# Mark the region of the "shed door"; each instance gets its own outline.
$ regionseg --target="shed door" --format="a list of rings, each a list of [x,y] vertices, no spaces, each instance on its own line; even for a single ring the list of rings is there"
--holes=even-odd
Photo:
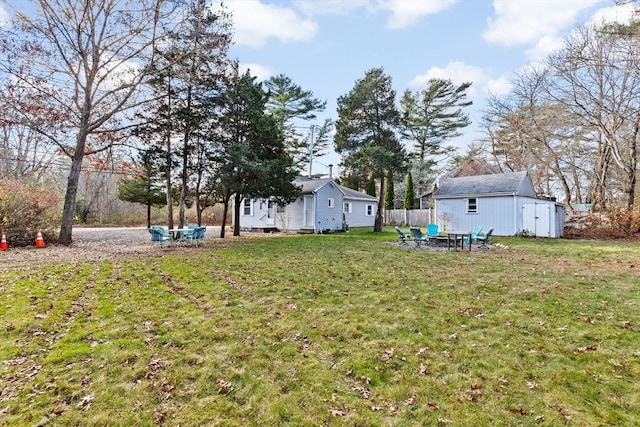
[[[533,232],[536,236],[547,237],[551,236],[550,229],[550,209],[548,204],[540,204],[535,203],[531,204],[523,204],[523,231]]]

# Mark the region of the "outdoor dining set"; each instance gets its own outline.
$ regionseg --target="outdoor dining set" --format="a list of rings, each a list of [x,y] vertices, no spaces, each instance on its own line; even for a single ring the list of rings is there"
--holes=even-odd
[[[420,227],[413,226],[409,228],[409,233],[405,232],[396,225],[395,229],[401,244],[407,244],[408,241],[413,241],[416,247],[420,247],[421,243],[434,246],[446,244],[447,250],[460,248],[461,250],[465,250],[465,242],[469,251],[472,249],[472,243],[480,244],[480,248],[488,248],[489,242],[494,229],[490,227],[486,233],[482,233],[483,227],[479,225],[474,226],[472,230],[468,231],[439,231],[439,224],[427,224],[424,234]]]
[[[188,227],[167,229],[162,226],[151,226],[148,231],[151,235],[151,245],[157,244],[162,248],[164,243],[169,243],[171,248],[175,244],[179,244],[193,246],[199,246],[200,243],[203,243],[206,227],[197,225],[188,225]]]

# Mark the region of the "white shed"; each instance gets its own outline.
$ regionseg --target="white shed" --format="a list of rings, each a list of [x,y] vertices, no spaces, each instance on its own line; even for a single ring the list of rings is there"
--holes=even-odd
[[[527,171],[516,172],[444,178],[433,196],[435,203],[435,218],[441,230],[470,230],[477,224],[482,225],[485,232],[490,228],[494,228],[493,235],[512,236],[522,232],[541,237],[562,237],[564,228],[564,206],[554,201],[538,198]]]

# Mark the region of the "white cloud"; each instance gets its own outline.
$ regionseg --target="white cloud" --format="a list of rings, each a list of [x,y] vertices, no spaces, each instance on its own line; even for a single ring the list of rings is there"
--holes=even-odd
[[[508,77],[503,75],[495,79],[491,79],[487,81],[485,87],[488,94],[499,96],[503,96],[509,94],[512,88],[512,84]]]
[[[392,14],[387,22],[387,27],[391,29],[398,29],[407,27],[415,24],[424,16],[438,13],[456,4],[458,0],[421,1],[411,0],[385,0],[380,3],[380,8],[384,10],[390,10]]]
[[[435,78],[451,80],[455,84],[460,84],[466,82],[471,82],[473,83],[467,92],[470,97],[475,97],[479,91],[489,80],[488,74],[480,68],[470,65],[465,64],[459,61],[452,61],[443,68],[435,66],[429,69],[426,73],[418,75],[409,83],[409,87],[420,88],[425,88],[429,80]]]
[[[439,13],[449,8],[461,0],[324,0],[320,1],[316,0],[297,0],[293,3],[298,9],[312,15],[346,15],[356,13],[365,13],[372,14],[382,12],[391,13],[386,24],[387,28],[394,29],[402,29],[416,24],[423,16]]]
[[[239,73],[244,74],[247,70],[251,70],[250,71],[251,76],[255,76],[259,82],[266,80],[274,74],[273,70],[270,68],[259,64],[251,63],[244,63],[246,64],[241,63],[239,66]]]
[[[634,14],[635,5],[630,3],[620,6],[615,6],[599,9],[592,17],[590,21],[592,24],[598,26],[606,22],[610,23],[613,22],[617,22],[623,24],[629,24],[630,21]]]
[[[346,15],[352,13],[357,10],[362,9],[368,12],[373,12],[376,8],[372,0],[324,0],[320,1],[316,0],[294,0],[293,3],[297,9],[298,9],[309,15]]]
[[[558,35],[547,35],[540,38],[532,48],[526,50],[526,54],[530,61],[536,62],[540,62],[549,56],[549,54],[562,48],[564,43],[564,39]]]
[[[537,42],[541,37],[557,37],[559,33],[575,24],[579,13],[594,6],[604,0],[537,0],[533,1],[511,0],[494,0],[495,18],[488,18],[488,27],[482,35],[486,41],[507,46],[513,46]]]
[[[313,19],[300,17],[293,9],[262,3],[258,0],[231,0],[226,4],[232,13],[234,25],[234,41],[239,45],[245,45],[255,48],[259,48],[265,45],[268,39],[273,38],[285,42],[298,42],[312,40],[318,30],[318,24]]]

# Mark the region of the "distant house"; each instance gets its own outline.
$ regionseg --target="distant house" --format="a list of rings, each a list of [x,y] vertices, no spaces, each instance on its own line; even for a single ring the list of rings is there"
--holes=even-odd
[[[542,237],[562,237],[564,226],[564,206],[554,201],[538,198],[527,171],[446,177],[440,179],[439,187],[433,195],[436,221],[442,230],[460,231],[470,230],[477,224],[482,225],[484,231],[494,227],[494,235],[511,236],[523,232]]]
[[[295,231],[315,233],[321,233],[344,230],[348,223],[348,227],[373,226],[377,210],[377,198],[346,187],[339,185],[331,178],[315,179],[299,177],[294,183],[302,187],[299,196],[291,203],[285,206],[278,206],[274,201],[266,199],[243,199],[240,214],[240,227],[244,229],[271,231]]]

